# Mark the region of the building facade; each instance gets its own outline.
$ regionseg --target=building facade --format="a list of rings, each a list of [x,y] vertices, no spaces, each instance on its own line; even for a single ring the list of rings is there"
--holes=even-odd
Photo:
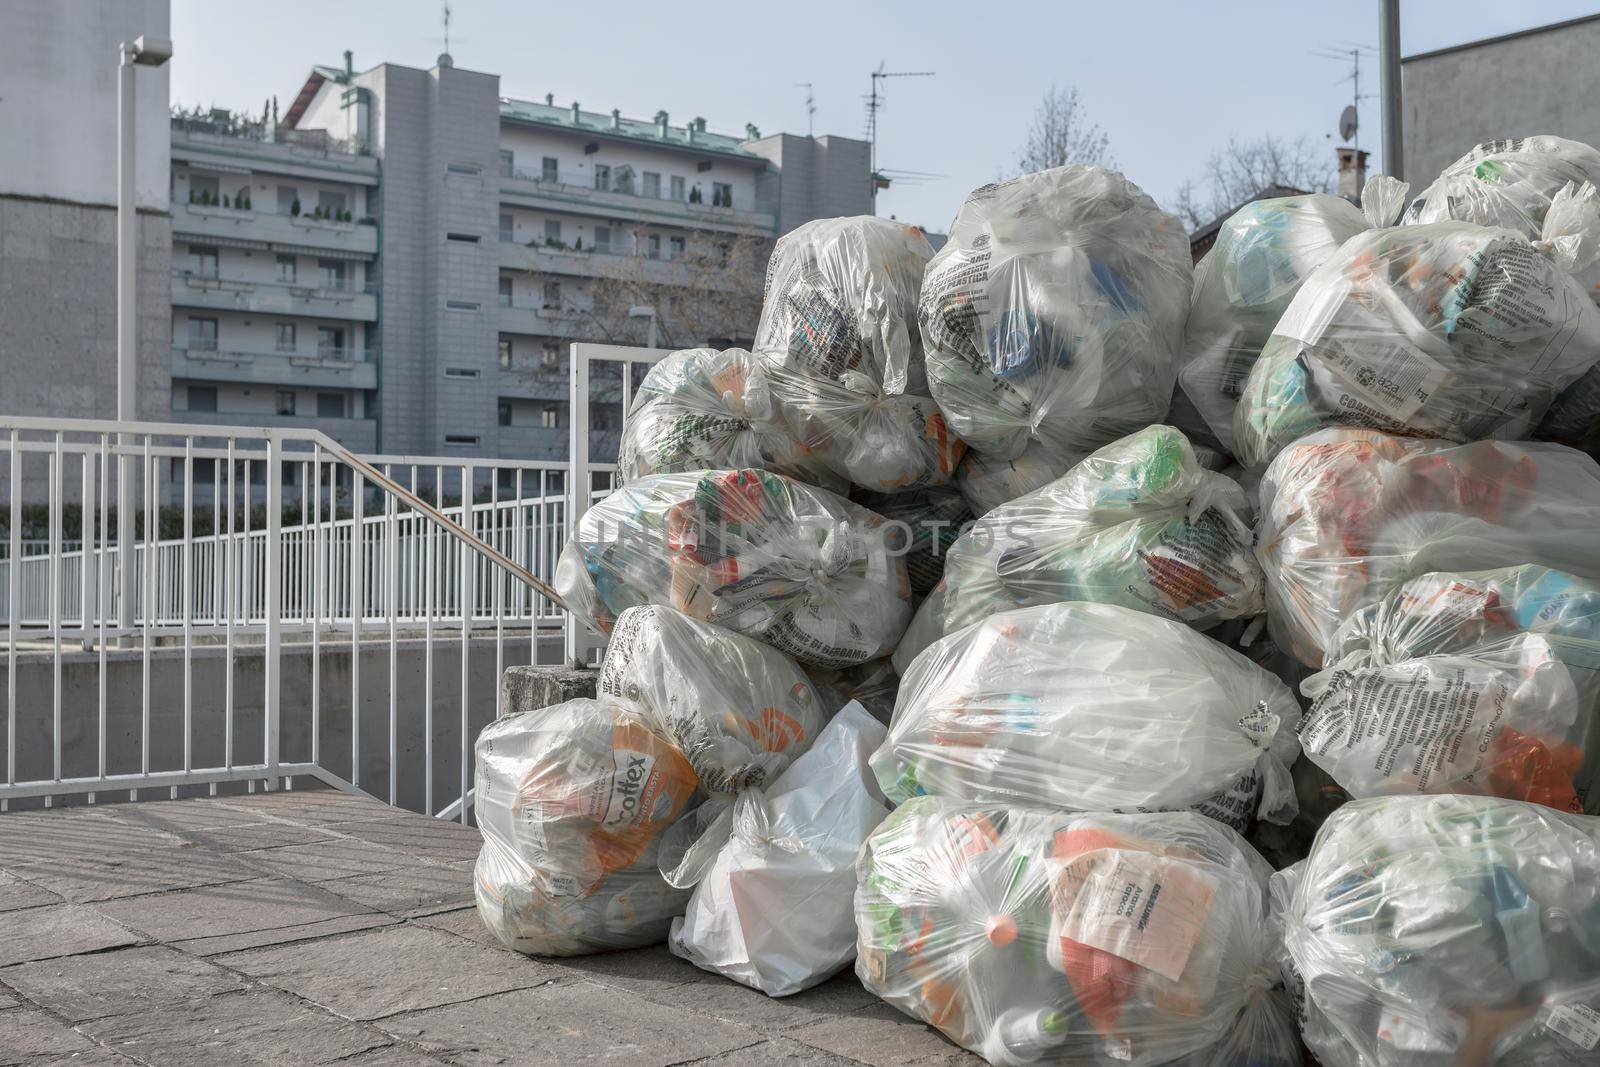
[[[1550,133],[1600,147],[1600,64],[1593,59],[1600,51],[1600,15],[1596,15],[1406,57],[1402,60],[1404,172],[1414,192],[1420,191],[1446,167],[1481,142]]]

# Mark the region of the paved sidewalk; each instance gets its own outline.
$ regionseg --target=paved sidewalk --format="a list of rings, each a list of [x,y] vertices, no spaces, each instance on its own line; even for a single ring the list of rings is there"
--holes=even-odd
[[[0,1064],[418,1063],[829,1064],[911,1065],[982,1062],[878,1001],[849,972],[799,996],[776,1001],[672,957],[663,947],[567,960],[534,960],[497,947],[472,908],[471,869],[479,844],[477,832],[337,792],[294,792],[0,814]]]

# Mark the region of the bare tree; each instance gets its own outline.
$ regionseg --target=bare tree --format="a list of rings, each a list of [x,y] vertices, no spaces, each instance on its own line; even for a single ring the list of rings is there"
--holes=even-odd
[[[1076,87],[1063,88],[1051,86],[1037,109],[1024,146],[1016,161],[1018,173],[1027,173],[1074,163],[1111,167],[1117,166],[1109,151],[1109,137],[1098,126],[1089,121]]]
[[[1290,188],[1308,192],[1330,192],[1333,187],[1332,157],[1319,144],[1304,136],[1290,141],[1270,135],[1243,142],[1231,137],[1226,147],[1208,157],[1204,179],[1189,179],[1178,189],[1172,209],[1192,232],[1274,187]]]

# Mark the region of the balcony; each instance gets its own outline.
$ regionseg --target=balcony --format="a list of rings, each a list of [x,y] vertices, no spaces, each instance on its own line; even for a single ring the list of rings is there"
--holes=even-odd
[[[565,276],[621,278],[650,284],[704,288],[717,288],[716,271],[682,261],[665,258],[654,259],[632,253],[623,246],[613,245],[610,250],[574,249],[537,243],[525,244],[501,240],[499,247],[499,266],[503,269]]]
[[[179,238],[203,237],[221,243],[245,247],[268,247],[312,253],[340,253],[351,258],[376,256],[378,228],[370,222],[341,223],[325,219],[232,208],[175,202],[171,205],[174,237]]]
[[[376,321],[377,307],[372,283],[347,282],[333,286],[306,286],[274,281],[244,280],[225,276],[211,277],[184,270],[173,270],[172,299],[174,307],[198,308],[214,311],[235,311],[277,315],[299,315],[350,321]]]
[[[192,340],[187,346],[173,345],[169,369],[172,377],[198,380],[351,389],[375,389],[377,385],[377,366],[364,358],[366,354],[354,349],[325,349],[318,353],[243,351],[224,346],[209,348]]]
[[[203,163],[212,159],[233,167],[244,165],[271,172],[367,185],[378,185],[378,163],[362,146],[328,136],[325,131],[275,130],[268,141],[268,131],[260,125],[224,124],[203,120],[174,118],[171,122],[171,151],[173,160]]]
[[[502,333],[541,336],[575,341],[603,339],[597,330],[590,315],[580,311],[563,308],[544,308],[532,306],[503,304],[498,307],[497,329]]]
[[[174,410],[171,415],[171,421],[190,424],[256,428],[272,428],[305,430],[312,429],[321,431],[352,450],[369,453],[376,450],[376,425],[374,419],[350,417],[339,418],[321,417],[314,414],[283,415],[259,413],[180,411]]]
[[[602,191],[555,181],[547,181],[519,171],[499,178],[502,203],[544,208],[557,204],[567,211],[604,218],[625,218],[676,225],[690,229],[769,235],[776,233],[776,218],[773,214],[649,197],[624,192]]]

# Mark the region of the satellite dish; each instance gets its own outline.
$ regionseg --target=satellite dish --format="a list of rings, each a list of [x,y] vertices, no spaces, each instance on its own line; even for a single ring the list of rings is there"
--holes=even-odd
[[[1339,134],[1343,140],[1350,141],[1354,136],[1358,128],[1357,108],[1353,105],[1347,105],[1343,110],[1339,119]]]

